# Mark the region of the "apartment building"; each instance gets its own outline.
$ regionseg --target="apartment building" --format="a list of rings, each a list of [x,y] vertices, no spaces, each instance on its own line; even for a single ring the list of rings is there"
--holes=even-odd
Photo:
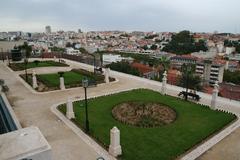
[[[209,60],[204,60],[206,61],[198,62],[196,64],[196,73],[202,78],[204,86],[205,85],[211,85],[211,86],[217,81],[218,83],[222,83],[223,79],[224,69],[225,66],[224,65],[215,63]]]

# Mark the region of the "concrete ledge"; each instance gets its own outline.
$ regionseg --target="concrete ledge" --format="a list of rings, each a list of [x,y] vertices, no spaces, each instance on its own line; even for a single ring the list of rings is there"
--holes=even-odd
[[[39,129],[36,127],[30,127],[22,129],[16,131],[10,132],[6,134],[0,135],[0,159],[3,160],[18,160],[27,158],[37,160],[51,160],[51,147],[43,136]]]
[[[6,93],[1,92],[1,96],[10,114],[17,128],[17,129],[21,129],[22,127],[19,122],[18,119],[15,114],[13,109],[12,108],[12,107],[9,102],[5,94]]]

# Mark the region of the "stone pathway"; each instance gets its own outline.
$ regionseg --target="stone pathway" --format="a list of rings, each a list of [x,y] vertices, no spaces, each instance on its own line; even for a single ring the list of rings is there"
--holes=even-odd
[[[54,160],[94,160],[101,155],[98,153],[67,126],[54,114],[51,111],[51,106],[59,103],[66,102],[68,96],[73,97],[83,97],[84,93],[82,88],[77,88],[68,90],[52,92],[41,94],[34,92],[28,88],[24,84],[18,77],[18,73],[10,72],[7,67],[0,62],[0,77],[5,80],[11,91],[7,95],[19,120],[23,127],[27,127],[33,125],[38,127],[46,138],[52,147]],[[91,88],[88,89],[88,97],[97,96],[100,94],[107,94],[111,92],[117,92],[121,90],[127,90],[131,88],[147,88],[159,91],[161,90],[161,83],[140,78],[113,71],[110,74],[118,79],[117,83],[104,84],[97,87]],[[207,152],[200,157],[201,160],[206,159],[216,159],[217,155],[221,155],[226,160],[237,160],[239,156],[240,142],[236,140],[240,137],[240,129],[237,130],[224,139]],[[235,113],[240,113],[240,103],[223,98],[218,98],[218,109],[226,110]],[[75,62],[67,60],[65,61],[70,64],[70,67],[64,67],[68,70],[72,68],[79,68],[79,67],[93,71],[93,67]],[[167,94],[175,96],[184,89],[175,86],[167,85]],[[209,105],[211,100],[211,95],[200,93],[201,99],[200,103]],[[43,73],[49,73],[49,67],[45,68],[38,68],[36,72]],[[225,137],[221,135],[214,140],[216,142]],[[239,127],[235,126],[230,129],[225,131],[227,133]],[[51,72],[54,72],[54,68],[51,67]],[[224,155],[224,153],[230,153],[228,155]],[[196,155],[200,153],[195,151]],[[225,146],[223,151],[222,146]],[[232,145],[238,146],[236,148]]]

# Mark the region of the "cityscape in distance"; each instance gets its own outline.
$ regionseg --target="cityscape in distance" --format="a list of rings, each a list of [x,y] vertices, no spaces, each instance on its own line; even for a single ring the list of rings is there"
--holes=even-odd
[[[223,1],[207,0],[193,2],[189,0],[178,0],[174,2],[136,0],[116,2],[112,2],[108,0],[88,2],[75,0],[64,2],[60,0],[31,0],[27,3],[14,0],[10,2],[0,2],[1,15],[0,31],[0,160],[173,160],[177,159],[186,160],[239,160],[240,154],[240,127],[240,27],[237,7],[239,2],[232,0],[228,3]],[[228,12],[222,11],[227,4]],[[11,8],[12,14],[4,8]]]

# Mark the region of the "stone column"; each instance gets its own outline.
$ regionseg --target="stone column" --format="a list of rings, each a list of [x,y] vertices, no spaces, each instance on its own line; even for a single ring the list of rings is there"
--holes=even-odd
[[[163,75],[162,84],[161,92],[164,96],[166,94],[166,90],[167,80],[167,72],[165,71]]]
[[[75,117],[73,109],[73,103],[70,97],[68,97],[67,104],[67,108],[66,115],[68,119],[74,119]]]
[[[215,110],[217,106],[217,100],[219,89],[219,87],[218,82],[215,82],[214,87],[212,94],[211,107],[211,109]]]
[[[56,62],[56,56],[54,56],[54,62]]]
[[[105,82],[108,83],[109,83],[109,78],[110,72],[110,68],[106,68],[105,71]]]
[[[65,89],[64,78],[65,77],[60,77],[60,89],[63,90]]]
[[[116,157],[122,154],[122,151],[120,143],[120,132],[118,128],[117,127],[113,127],[110,132],[110,140],[109,153],[115,157]]]
[[[35,70],[33,70],[32,77],[32,85],[35,90],[38,86],[37,81],[36,74]]]

